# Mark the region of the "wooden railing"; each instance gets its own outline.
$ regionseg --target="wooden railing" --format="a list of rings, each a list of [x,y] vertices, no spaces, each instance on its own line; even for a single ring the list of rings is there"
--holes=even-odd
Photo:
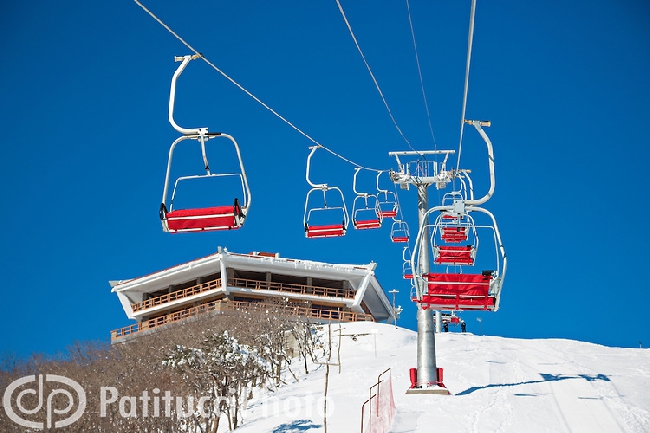
[[[263,281],[239,278],[233,278],[228,280],[228,285],[232,287],[261,290],[269,290],[294,293],[296,294],[311,295],[329,297],[338,297],[354,299],[356,292],[352,289],[345,289],[329,288],[309,285],[288,283],[268,282]]]
[[[228,285],[232,287],[257,290],[270,290],[297,294],[310,295],[325,297],[340,297],[354,300],[356,292],[351,289],[339,289],[297,284],[270,282],[239,278],[232,278],[228,280]],[[148,299],[142,302],[130,304],[134,313],[177,300],[185,298],[204,292],[216,289],[221,288],[221,277],[212,281],[204,283],[156,297]]]
[[[219,300],[201,304],[197,306],[155,318],[111,331],[111,341],[161,326],[177,322],[188,318],[197,316],[212,311],[225,311],[248,310],[258,309],[266,311],[268,309],[279,310],[280,313],[289,316],[297,316],[311,318],[319,320],[335,320],[344,322],[367,321],[375,322],[373,315],[347,311],[343,311],[336,309],[318,308],[296,305],[278,305],[264,302],[254,303],[239,301]]]
[[[217,277],[217,279],[204,283],[199,284],[185,289],[179,290],[163,295],[157,297],[151,298],[139,303],[133,303],[131,306],[134,313],[140,311],[156,306],[161,305],[180,299],[186,298],[207,291],[217,289],[221,287],[221,279]]]

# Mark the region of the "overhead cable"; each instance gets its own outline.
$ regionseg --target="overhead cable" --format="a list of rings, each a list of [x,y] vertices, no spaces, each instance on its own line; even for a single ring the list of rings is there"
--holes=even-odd
[[[398,125],[386,100],[377,80],[368,63],[349,22],[346,16],[341,4],[339,0],[336,0],[337,5],[352,38],[358,51],[361,56],[364,63],[371,77],[382,100],[394,125],[401,136],[411,149],[415,151],[406,137]]]
[[[472,0],[470,18],[468,40],[468,44],[466,66],[463,98],[461,118],[461,122],[459,142],[459,148],[457,158],[457,162],[456,171],[459,171],[462,148],[463,133],[464,129],[468,90],[469,77],[472,48],[474,29],[474,18],[475,14],[476,0]]]
[[[367,168],[348,159],[326,147],[296,126],[245,88],[210,61],[206,57],[193,47],[138,0],[133,1],[152,17],[156,21],[184,45],[192,52],[199,57],[216,71],[242,91],[274,115],[292,128],[317,146],[327,151],[338,158],[359,168],[364,168],[375,171],[380,171],[375,169]]]
[[[431,118],[426,96],[418,53],[415,35],[411,16],[409,0],[406,0],[406,3],[411,34],[414,48],[417,67],[419,76],[424,103],[426,111],[429,129],[433,140],[434,147],[437,151],[437,147],[432,125]]]

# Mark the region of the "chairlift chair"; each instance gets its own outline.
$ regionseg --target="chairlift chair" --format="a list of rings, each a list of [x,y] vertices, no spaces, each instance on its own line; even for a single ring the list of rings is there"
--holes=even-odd
[[[314,184],[310,179],[310,171],[311,159],[315,152],[319,146],[313,146],[307,159],[306,174],[306,180],[311,187],[306,196],[303,222],[306,237],[310,239],[332,237],[339,237],[344,236],[347,230],[349,222],[349,215],[345,203],[345,199],[342,191],[337,187],[326,184]],[[322,205],[313,206],[313,199],[312,194],[317,191],[322,192]],[[328,196],[331,200],[334,195],[335,205],[328,204]]]
[[[448,182],[454,176],[461,180],[461,189],[444,198],[441,204],[428,210],[419,220],[427,222],[432,215],[437,216],[434,225],[426,223],[420,226],[416,238],[410,265],[415,285],[415,295],[411,298],[423,308],[455,311],[470,310],[487,310],[496,311],[499,307],[501,291],[507,268],[507,258],[496,221],[493,214],[480,206],[491,198],[495,189],[494,156],[492,144],[483,128],[491,124],[487,121],[463,120],[475,128],[486,143],[490,183],[490,187],[483,197],[476,199],[469,170],[457,170],[452,173],[446,171],[444,161],[440,172],[435,172],[437,166],[433,166],[433,174],[418,164],[415,173],[399,161],[399,155],[413,155],[415,152],[390,152],[396,157],[399,170],[391,173],[391,179],[399,185],[408,187],[415,176],[419,183],[434,184],[439,188]],[[478,245],[478,236],[474,231],[478,227],[470,216],[480,213],[487,215],[491,221],[480,228],[492,231],[495,261],[493,269],[480,272],[464,272],[474,264]],[[431,151],[435,154],[450,154],[454,151]],[[435,258],[430,264],[430,251]],[[469,244],[463,246],[463,241]]]
[[[409,234],[409,228],[406,222],[399,220],[395,220],[391,226],[390,238],[393,243],[408,243],[410,235]]]
[[[383,218],[379,207],[379,203],[376,195],[364,192],[357,191],[357,177],[362,168],[356,168],[355,171],[353,181],[353,190],[356,195],[353,203],[352,220],[354,227],[359,230],[374,229],[380,228],[383,222]]]
[[[196,232],[238,229],[243,225],[250,207],[251,195],[246,174],[241,156],[239,145],[233,137],[227,134],[218,132],[208,132],[207,128],[200,128],[186,129],[177,125],[173,117],[176,81],[191,60],[198,58],[198,56],[185,56],[174,59],[181,62],[172,79],[170,92],[169,107],[169,122],[175,129],[183,135],[174,141],[170,147],[164,187],[159,214],[162,224],[163,231],[172,233],[189,232]],[[181,209],[174,209],[174,201],[179,183],[184,182],[191,182],[203,179],[217,179],[227,177],[237,177],[242,190],[233,192],[234,197],[231,203],[216,203],[212,206]],[[186,140],[192,140],[198,142],[201,152],[205,173],[181,176],[175,180],[170,201],[169,196],[171,170],[174,152],[178,144]],[[226,138],[233,146],[237,156],[239,165],[239,171],[235,173],[214,173],[210,167],[206,150],[206,143],[217,138]]]
[[[433,254],[435,264],[444,265],[474,265],[475,259],[479,244],[479,238],[476,232],[473,218],[467,214],[458,215],[447,212],[441,212],[437,217],[434,223],[431,227],[431,247]],[[466,241],[466,245],[447,245],[450,243],[461,243]]]
[[[359,230],[372,229],[376,229],[381,227],[383,218],[382,217],[377,206],[376,196],[368,195],[357,195],[353,203],[353,208],[352,219],[354,227]]]
[[[380,188],[380,175],[385,171],[379,171],[377,175],[377,195],[378,205],[380,216],[384,219],[391,218],[395,219],[399,212],[399,205],[396,193]]]
[[[490,212],[477,206],[467,206],[462,213],[454,215],[452,208],[447,206],[438,206],[429,210],[426,215],[439,213],[434,224],[421,227],[414,248],[417,256],[413,257],[411,263],[417,288],[413,300],[421,304],[423,308],[458,311],[471,310],[485,310],[496,311],[499,307],[501,288],[506,269],[507,260],[496,221]],[[483,271],[479,273],[465,273],[464,268],[475,265],[475,259],[478,249],[478,240],[477,227],[492,232],[495,248],[495,269]],[[468,246],[446,245],[443,228],[450,227],[450,220],[457,224],[463,224],[470,236],[474,238]],[[419,253],[422,243],[431,241],[430,247],[434,257],[432,270],[420,262]],[[484,226],[476,225],[470,212],[480,212],[491,217],[491,223]],[[433,233],[426,239],[427,229]],[[421,271],[428,268],[426,272]]]
[[[417,302],[422,303],[423,307],[435,310],[453,310],[457,311],[474,310],[496,310],[497,296],[491,295],[490,291],[493,278],[493,272],[489,271],[481,274],[466,274],[444,273],[428,274],[424,275],[428,288],[427,292]]]
[[[349,219],[347,210],[343,201],[344,197],[342,191],[337,187],[331,187],[327,186],[323,188],[312,188],[307,194],[305,204],[304,229],[306,237],[311,239],[315,238],[336,237],[344,236],[347,230]],[[316,207],[310,207],[310,195],[316,191],[321,191],[323,195],[323,205]],[[330,196],[334,193],[344,204],[337,206],[328,205],[328,192]],[[321,222],[316,222],[315,215],[322,215],[332,222],[325,224]]]
[[[409,246],[405,246],[403,250],[403,257],[402,274],[404,279],[408,279],[413,280],[413,273],[411,265],[412,257]]]

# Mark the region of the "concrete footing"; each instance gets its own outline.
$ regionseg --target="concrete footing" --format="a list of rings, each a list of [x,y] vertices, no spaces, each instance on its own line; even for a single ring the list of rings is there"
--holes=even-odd
[[[447,395],[451,395],[447,388],[436,386],[433,387],[419,388],[411,388],[407,390],[406,394],[428,394]]]

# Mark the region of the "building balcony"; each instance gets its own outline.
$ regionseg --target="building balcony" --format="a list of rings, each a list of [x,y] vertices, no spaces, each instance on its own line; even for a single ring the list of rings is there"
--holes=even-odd
[[[281,293],[290,298],[294,296],[304,300],[316,300],[320,298],[347,300],[355,300],[355,290],[349,289],[341,289],[298,284],[271,282],[240,278],[229,278],[227,291],[236,293],[242,291],[264,291],[267,296],[270,292]],[[132,303],[131,307],[134,314],[140,315],[146,310],[150,310],[158,307],[163,308],[186,301],[194,301],[200,298],[213,295],[221,291],[225,292],[221,277],[217,279],[159,296],[154,297],[137,303]]]
[[[115,341],[125,337],[166,325],[172,324],[188,318],[194,317],[211,312],[240,311],[250,310],[256,307],[266,306],[270,309],[279,309],[281,314],[288,316],[304,317],[320,323],[330,321],[352,322],[361,321],[375,321],[374,317],[370,314],[359,313],[350,311],[343,311],[335,307],[313,306],[306,306],[293,304],[281,305],[261,302],[257,303],[226,300],[221,300],[207,302],[187,309],[160,316],[125,327],[111,331],[111,341]]]

